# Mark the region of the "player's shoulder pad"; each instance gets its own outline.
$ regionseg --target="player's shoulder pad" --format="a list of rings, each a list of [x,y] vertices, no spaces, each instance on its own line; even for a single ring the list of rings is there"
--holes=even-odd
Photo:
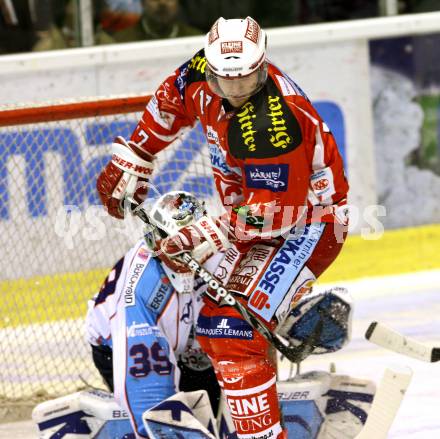
[[[280,91],[283,96],[294,96],[298,97],[303,98],[308,102],[310,102],[309,98],[299,85],[288,75],[280,70],[280,69],[273,64],[269,63],[268,74],[275,84]]]
[[[294,113],[298,110],[303,117],[300,117],[305,121],[311,123],[316,126],[319,124],[320,120],[315,108],[314,108],[312,103],[306,94],[298,84],[288,75],[275,66],[270,63],[269,70],[269,76],[271,79],[273,84],[278,90],[280,95],[283,96],[284,101],[292,108]]]
[[[174,84],[179,92],[183,101],[186,89],[190,84],[198,82],[205,82],[205,70],[207,62],[205,56],[204,49],[201,49],[189,60],[179,67],[177,71],[176,79]]]

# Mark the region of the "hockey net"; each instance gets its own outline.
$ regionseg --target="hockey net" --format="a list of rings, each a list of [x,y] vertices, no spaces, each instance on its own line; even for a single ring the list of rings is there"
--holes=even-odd
[[[103,387],[94,368],[84,334],[84,320],[88,299],[97,292],[108,270],[142,235],[142,225],[138,219],[119,221],[108,216],[100,204],[95,187],[96,177],[110,158],[110,145],[116,135],[129,137],[149,100],[149,96],[89,100],[0,109],[0,241],[2,261],[0,280],[0,408],[0,418],[11,418],[10,407],[17,407],[21,401],[33,405],[34,398],[59,396],[83,388],[85,383]],[[152,183],[162,194],[170,190],[185,189],[214,206],[212,177],[209,164],[209,153],[202,130],[197,126],[158,155]]]

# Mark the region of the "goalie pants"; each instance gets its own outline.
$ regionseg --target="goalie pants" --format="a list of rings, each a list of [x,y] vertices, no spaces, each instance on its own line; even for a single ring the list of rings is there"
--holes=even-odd
[[[220,306],[209,298],[205,298],[205,302],[199,316],[197,327],[197,336],[202,347],[212,360],[220,385],[223,390],[239,439],[260,439],[282,435],[282,426],[276,388],[276,356],[273,349],[263,337],[246,322],[234,308],[227,306]],[[332,224],[310,225],[309,236],[314,227],[319,231],[319,235],[315,235],[316,243],[292,283],[282,289],[282,278],[273,294],[290,294],[289,303],[295,302],[291,299],[296,294],[304,295],[304,284],[309,289],[312,282],[327,269],[340,252],[346,235],[346,227]],[[285,240],[277,245],[269,244],[268,260],[260,260],[263,270],[255,262],[255,255],[263,255],[261,251],[267,244],[259,244],[244,255],[240,255],[234,260],[227,285],[229,289],[237,291],[237,298],[255,313],[257,308],[250,306],[249,299],[271,269],[273,260],[286,260],[281,253],[286,251]],[[278,323],[275,314],[267,324],[271,331],[275,329]],[[215,274],[221,277],[225,267],[221,263]],[[245,276],[250,273],[255,275],[247,284]],[[239,284],[245,284],[246,289],[235,288]],[[294,269],[293,265],[286,271],[290,274]],[[279,299],[280,307],[286,301]],[[304,279],[313,281],[305,284]],[[298,238],[296,242],[305,242]],[[295,289],[295,282],[300,281]]]

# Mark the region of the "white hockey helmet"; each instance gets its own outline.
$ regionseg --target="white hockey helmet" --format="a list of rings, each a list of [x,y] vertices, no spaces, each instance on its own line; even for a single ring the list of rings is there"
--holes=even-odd
[[[158,241],[168,236],[173,235],[178,232],[180,228],[190,225],[206,214],[205,206],[203,202],[199,202],[191,193],[184,191],[171,191],[148,203],[151,207],[148,208],[148,215],[151,226],[147,226],[145,233],[145,238],[148,245],[152,250],[156,250]]]
[[[205,38],[205,54],[207,62],[205,73],[208,85],[215,94],[225,98],[237,98],[248,97],[259,91],[263,86],[267,78],[266,46],[267,42],[266,34],[255,20],[248,16],[244,19],[225,19],[221,17],[215,22]],[[234,88],[228,87],[226,81],[234,81]],[[254,80],[249,82],[249,78]]]

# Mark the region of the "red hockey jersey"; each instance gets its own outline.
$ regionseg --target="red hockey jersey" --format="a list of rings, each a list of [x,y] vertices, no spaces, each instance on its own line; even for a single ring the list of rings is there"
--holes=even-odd
[[[160,85],[147,107],[131,138],[149,152],[154,154],[163,149],[199,120],[204,130],[209,145],[211,160],[216,187],[228,215],[230,230],[238,241],[247,241],[253,237],[268,239],[284,234],[301,219],[307,222],[345,222],[348,185],[344,174],[343,163],[333,136],[306,96],[294,81],[272,64],[268,63],[268,77],[264,87],[238,109],[232,107],[228,102],[212,92],[205,79],[206,58],[202,49],[190,60],[180,67]]]

